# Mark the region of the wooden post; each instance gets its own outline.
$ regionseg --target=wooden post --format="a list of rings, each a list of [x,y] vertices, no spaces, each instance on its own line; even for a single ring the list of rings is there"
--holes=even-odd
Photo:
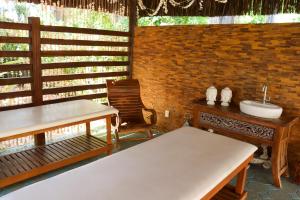
[[[134,42],[135,28],[137,24],[137,12],[136,14],[137,8],[137,1],[135,0],[129,0],[129,30],[130,36],[129,40],[130,44],[129,51],[129,66],[128,68],[130,80],[132,77],[133,59],[133,57]]]
[[[33,67],[32,70],[33,83],[32,85],[33,95],[32,100],[35,106],[42,105],[43,101],[42,90],[42,80],[41,59],[41,51],[40,24],[40,19],[36,17],[29,17],[28,21],[31,26],[30,35],[29,33],[31,40],[30,49],[32,53],[32,55],[30,61]]]
[[[112,144],[111,129],[111,115],[107,115],[109,116],[106,116],[106,121],[107,137],[107,149],[108,147],[107,154],[110,155],[111,153],[112,148]]]
[[[42,105],[43,101],[42,88],[42,79],[41,58],[41,43],[40,32],[41,34],[40,27],[40,19],[37,17],[29,17],[28,20],[31,27],[30,32],[29,30],[29,35],[31,39],[30,48],[31,53],[30,62],[32,65],[31,75],[33,79],[32,88],[33,93],[32,97],[32,101],[35,107],[36,106]],[[41,145],[45,144],[45,136],[44,132],[39,134],[35,135],[35,144],[37,145]]]

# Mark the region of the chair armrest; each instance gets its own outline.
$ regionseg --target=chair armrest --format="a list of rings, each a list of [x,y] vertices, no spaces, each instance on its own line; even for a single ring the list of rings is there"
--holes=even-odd
[[[156,124],[157,120],[157,115],[155,110],[153,109],[149,109],[144,107],[143,110],[147,112],[150,112],[151,114],[149,117],[151,122],[151,126],[152,125]]]

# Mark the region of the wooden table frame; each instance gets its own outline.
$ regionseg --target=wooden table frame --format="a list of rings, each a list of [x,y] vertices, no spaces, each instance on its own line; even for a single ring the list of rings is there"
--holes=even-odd
[[[234,199],[245,200],[247,197],[247,192],[244,190],[246,182],[247,176],[247,170],[249,166],[250,161],[253,159],[253,155],[252,155],[248,158],[241,164],[231,173],[220,183],[216,186],[208,193],[201,200],[219,199],[219,198],[216,197],[219,195],[223,197],[221,199],[236,200]],[[230,182],[235,176],[237,176],[237,180],[235,188],[227,184],[231,183]],[[223,191],[227,190],[227,194],[229,189],[230,190],[230,194],[226,199],[226,193]]]
[[[13,176],[1,179],[0,182],[0,188],[2,188],[13,184],[30,178],[62,167],[78,162],[85,159],[91,158],[103,153],[111,154],[112,148],[111,124],[111,118],[113,114],[90,118],[74,122],[43,129],[28,132],[11,136],[0,138],[0,142],[3,141],[32,135],[36,136],[45,132],[57,129],[66,127],[86,123],[86,136],[96,138],[91,135],[90,122],[95,120],[106,119],[106,123],[107,135],[106,137],[107,141],[100,147],[95,149],[71,156],[65,159],[62,159],[56,162],[48,163],[44,165],[22,173],[16,174]],[[43,145],[35,147],[38,148],[45,147],[48,145]],[[9,165],[12,163],[1,163]],[[67,141],[66,139],[62,141]],[[8,155],[13,155],[12,153]]]
[[[95,117],[87,119],[74,122],[68,123],[62,125],[54,126],[50,128],[41,129],[33,131],[26,132],[24,133],[18,134],[11,136],[4,137],[0,138],[0,142],[4,142],[3,141],[15,139],[32,135],[36,136],[37,135],[43,134],[48,131],[57,130],[55,129],[63,128],[80,124],[84,124],[85,122],[87,129],[86,127],[87,134],[90,134],[90,122],[93,121],[104,119],[106,119],[107,133],[107,142],[111,144],[112,144],[111,137],[111,116],[113,115],[104,115],[106,116]]]
[[[239,107],[232,105],[228,107],[224,107],[218,104],[214,106],[207,105],[205,101],[199,101],[195,102],[193,110],[193,126],[204,130],[213,129],[215,133],[234,138],[243,141],[257,145],[266,144],[272,148],[272,154],[271,158],[272,166],[272,174],[275,187],[282,188],[281,177],[283,175],[289,176],[288,166],[288,162],[287,153],[288,143],[292,128],[298,120],[298,117],[283,117],[279,119],[266,119],[250,116],[240,112]],[[273,129],[274,134],[272,139],[260,138],[259,136],[255,136],[247,134],[242,134],[230,128],[226,127],[222,127],[217,124],[213,122],[204,122],[200,120],[200,117],[203,113],[212,115],[215,119],[225,118],[229,120],[234,120],[240,122],[262,127],[268,129]]]

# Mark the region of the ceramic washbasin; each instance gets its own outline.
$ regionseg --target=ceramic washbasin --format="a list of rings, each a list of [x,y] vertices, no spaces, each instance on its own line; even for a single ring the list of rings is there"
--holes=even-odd
[[[240,111],[246,114],[258,117],[273,119],[281,118],[280,117],[283,111],[283,109],[279,106],[273,104],[267,103],[265,103],[254,101],[249,100],[245,100],[240,102]]]

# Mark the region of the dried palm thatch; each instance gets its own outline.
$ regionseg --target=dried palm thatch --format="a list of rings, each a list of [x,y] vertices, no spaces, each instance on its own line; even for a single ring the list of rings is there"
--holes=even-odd
[[[142,9],[138,6],[140,17],[147,16],[158,8],[162,1],[167,1],[158,11],[155,15],[162,16],[232,16],[249,14],[262,15],[267,15],[281,13],[300,13],[300,0],[227,0],[227,3],[221,3],[215,0],[194,0],[192,5],[187,8],[179,6],[175,6],[171,2],[176,2],[180,3],[189,2],[186,0],[136,0],[142,2],[146,9]],[[124,16],[128,16],[129,4],[131,0],[45,0],[45,2],[42,0],[18,0],[20,1],[24,1],[36,3],[45,3],[51,5],[78,8],[91,9],[118,14]]]
[[[215,0],[197,0],[188,8],[183,8],[179,6],[175,7],[170,3],[167,4],[167,8],[168,12],[165,12],[164,8],[161,8],[157,14],[159,16],[231,16],[251,14],[260,15],[267,15],[281,13],[300,13],[300,0],[227,0],[227,3],[222,3]],[[149,15],[149,11],[156,9],[159,4],[161,0],[141,0],[147,9],[148,10],[140,10],[139,13],[140,16],[145,16]],[[182,2],[185,0],[175,0],[178,2]]]
[[[42,3],[47,5],[51,5],[63,7],[75,8],[90,9],[98,11],[112,13],[123,16],[128,16],[129,14],[128,9],[130,0],[18,0],[16,1],[23,2],[35,3],[37,4]]]

